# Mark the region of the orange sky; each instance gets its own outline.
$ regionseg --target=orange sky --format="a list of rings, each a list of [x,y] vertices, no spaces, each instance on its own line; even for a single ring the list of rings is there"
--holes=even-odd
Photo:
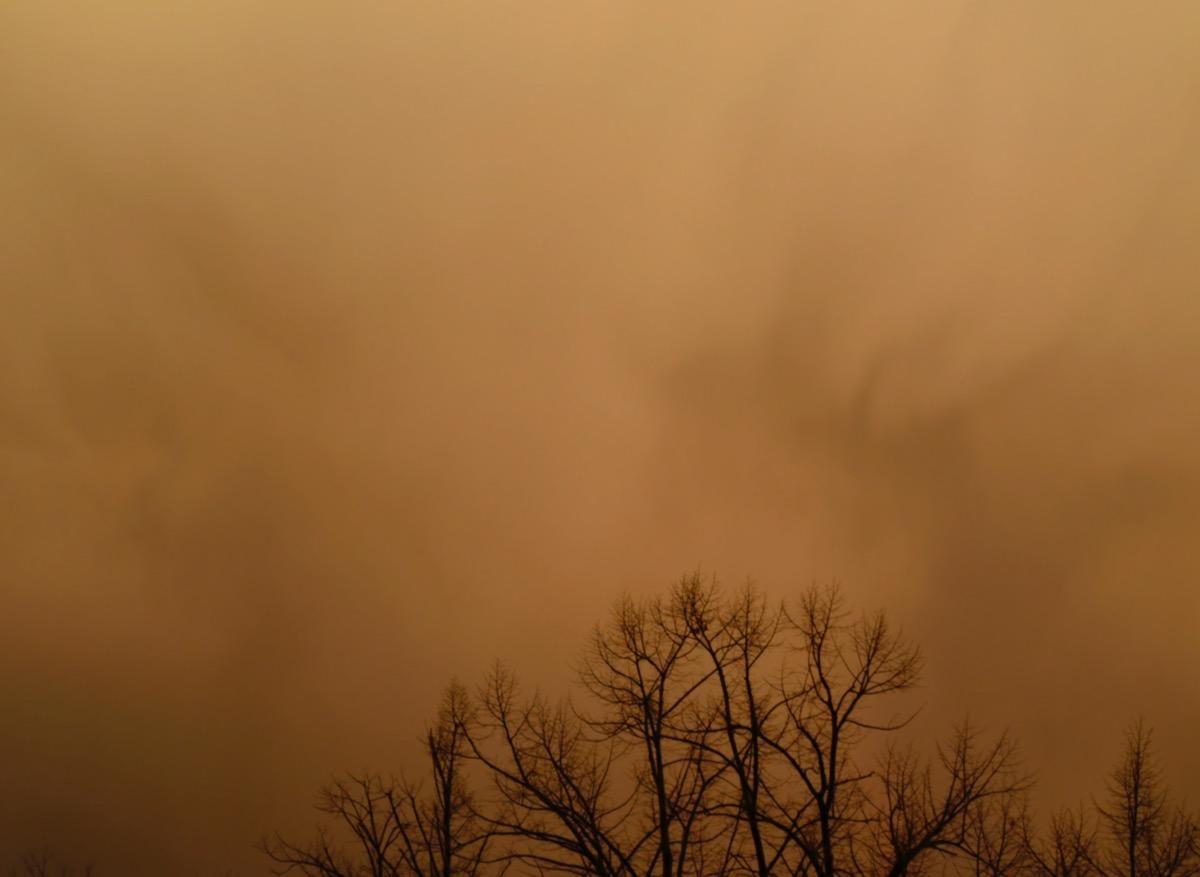
[[[1155,725],[1174,786],[1200,796],[1200,555],[1200,247],[1200,7],[1191,2],[667,3],[208,2],[199,4],[9,0],[0,6],[0,490],[0,753],[0,864],[41,843],[123,875],[262,873],[250,844],[266,829],[309,825],[312,791],[335,769],[400,765],[444,681],[506,656],[533,678],[570,661],[589,627],[623,589],[649,593],[697,566],[733,582],[751,574],[776,596],[836,576],[862,606],[886,605],[927,649],[926,720],[936,729],[964,712],[1017,733],[1047,801],[1078,800],[1098,790],[1124,724],[1141,712]]]

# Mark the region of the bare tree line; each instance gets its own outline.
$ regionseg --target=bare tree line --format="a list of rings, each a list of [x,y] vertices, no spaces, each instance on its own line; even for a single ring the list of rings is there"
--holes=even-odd
[[[1200,831],[1196,816],[1170,801],[1144,724],[1133,725],[1101,801],[1054,814],[1041,826],[1027,800],[1033,778],[1019,766],[1009,735],[987,735],[965,721],[925,753],[897,739],[916,713],[902,701],[920,680],[922,654],[882,613],[853,613],[836,587],[811,587],[793,603],[773,602],[753,584],[729,593],[693,574],[652,600],[618,600],[605,623],[595,628],[575,669],[573,695],[556,700],[523,691],[511,671],[497,663],[473,692],[452,683],[425,738],[427,776],[421,781],[364,774],[335,781],[323,791],[320,806],[330,823],[306,844],[274,836],[262,844],[280,874],[295,871],[311,877],[497,877],[506,873],[603,877],[918,877],[940,871],[995,877],[1195,877],[1200,874]]]
[[[93,865],[88,864],[78,869],[66,864],[55,863],[54,858],[50,851],[45,849],[25,853],[22,857],[19,865],[11,867],[8,872],[9,877],[91,877],[94,871]]]
[[[55,856],[49,849],[44,848],[34,851],[30,851],[21,856],[19,863],[9,867],[6,873],[7,877],[93,877],[97,870],[94,864],[89,863],[77,868],[64,862],[57,861]],[[232,877],[232,872],[226,870],[220,877]]]

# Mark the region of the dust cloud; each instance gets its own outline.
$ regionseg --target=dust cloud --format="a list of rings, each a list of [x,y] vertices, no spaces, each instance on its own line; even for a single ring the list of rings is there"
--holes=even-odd
[[[1017,732],[1046,802],[1075,801],[1097,790],[1126,723],[1140,713],[1156,726],[1175,787],[1200,793],[1200,596],[1195,538],[1200,517],[1200,61],[1200,7],[1190,3],[588,3],[246,2],[76,4],[11,0],[0,7],[0,266],[0,546],[0,862],[43,844],[112,875],[264,873],[251,845],[264,830],[308,826],[313,789],[337,769],[402,765],[444,682],[504,655],[531,678],[556,680],[592,624],[620,591],[651,592],[697,566],[733,583],[750,574],[780,597],[812,580],[840,579],[859,604],[887,606],[928,652],[927,719],[940,725],[964,713]]]

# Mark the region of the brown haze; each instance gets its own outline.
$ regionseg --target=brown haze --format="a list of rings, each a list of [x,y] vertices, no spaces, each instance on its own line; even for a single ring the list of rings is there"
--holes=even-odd
[[[400,765],[445,681],[506,655],[525,675],[557,684],[587,629],[622,588],[645,593],[698,566],[733,583],[750,574],[779,597],[812,580],[841,579],[858,604],[887,606],[928,651],[924,719],[938,726],[963,712],[1018,733],[1044,802],[1076,801],[1098,790],[1126,723],[1140,712],[1155,725],[1175,788],[1200,796],[1200,330],[1200,7],[1191,2],[748,3],[89,2],[8,0],[0,5],[0,546],[0,864],[42,843],[119,875],[262,873],[251,845],[264,829],[304,830],[314,788],[336,769]]]

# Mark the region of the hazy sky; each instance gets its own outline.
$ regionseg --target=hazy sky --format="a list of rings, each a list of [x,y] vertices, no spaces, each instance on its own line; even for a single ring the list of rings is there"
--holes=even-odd
[[[4,0],[0,21],[0,865],[41,843],[123,875],[262,873],[250,845],[266,829],[308,827],[313,790],[336,769],[402,765],[444,681],[506,656],[527,676],[559,679],[590,626],[623,589],[648,594],[696,567],[734,583],[751,574],[776,596],[837,577],[861,606],[886,606],[926,648],[929,728],[969,712],[991,727],[1012,726],[1049,802],[1075,801],[1099,790],[1124,724],[1141,712],[1156,726],[1174,786],[1200,797],[1200,246],[1200,6],[1193,2],[652,3],[648,2],[177,2]]]

